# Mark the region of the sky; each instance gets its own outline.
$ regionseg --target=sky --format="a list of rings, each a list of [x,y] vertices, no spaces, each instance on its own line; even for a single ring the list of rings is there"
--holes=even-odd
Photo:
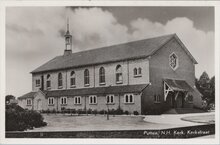
[[[32,90],[32,78],[31,71],[58,55],[62,55],[65,48],[64,34],[66,30],[67,20],[69,18],[70,28],[70,32],[73,36],[73,52],[83,51],[100,47],[105,46],[154,37],[163,35],[176,33],[181,40],[198,62],[196,66],[195,74],[198,79],[204,70],[206,71],[210,77],[214,76],[214,7],[7,7],[6,10],[6,95],[11,94],[17,97],[29,92]]]

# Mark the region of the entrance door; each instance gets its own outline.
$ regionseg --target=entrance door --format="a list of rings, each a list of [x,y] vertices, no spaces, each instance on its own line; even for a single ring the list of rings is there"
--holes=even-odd
[[[184,106],[184,93],[183,92],[179,92],[179,93],[176,100],[176,104],[177,106],[175,107],[179,108],[183,108]]]
[[[37,109],[38,111],[42,110],[42,103],[41,99],[38,99],[37,102]]]

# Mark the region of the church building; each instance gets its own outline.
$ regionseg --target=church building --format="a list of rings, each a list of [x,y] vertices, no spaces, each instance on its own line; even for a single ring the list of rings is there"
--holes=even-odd
[[[18,103],[21,107],[40,111],[45,110],[54,110],[59,111],[64,108],[67,109],[98,110],[117,109],[119,108],[132,114],[136,111],[140,114],[153,114],[162,113],[167,110],[173,108],[186,108],[201,107],[202,100],[201,95],[195,87],[195,66],[197,62],[181,41],[176,34],[173,34],[152,38],[129,42],[75,53],[72,53],[72,36],[67,25],[67,30],[65,36],[65,49],[63,55],[57,56],[31,72],[32,76],[32,91],[18,98]]]

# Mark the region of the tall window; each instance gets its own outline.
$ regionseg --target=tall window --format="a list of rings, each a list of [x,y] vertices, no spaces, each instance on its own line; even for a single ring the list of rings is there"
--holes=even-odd
[[[99,70],[99,83],[101,84],[105,84],[105,71],[104,67],[101,67]]]
[[[77,104],[75,105],[79,104],[78,105],[81,104],[81,96],[75,96],[74,99],[74,104]]]
[[[36,83],[36,87],[40,87],[40,79],[37,79],[35,83]]]
[[[58,88],[62,88],[63,84],[62,78],[62,74],[60,72],[58,75]]]
[[[169,63],[170,67],[174,70],[176,70],[178,66],[178,58],[176,54],[174,53],[172,53],[169,57]]]
[[[90,82],[89,81],[90,77],[89,79],[89,70],[87,68],[84,72],[84,85],[87,86],[88,86]]]
[[[67,103],[67,97],[61,97],[60,102],[61,105],[66,105]]]
[[[123,83],[122,73],[122,69],[121,65],[117,65],[116,70],[116,83]]]
[[[134,103],[134,95],[132,94],[125,94],[124,97],[124,103]]]
[[[97,96],[93,95],[95,96],[89,96],[89,104],[97,104]]]
[[[48,105],[54,105],[54,97],[49,97],[48,100]]]
[[[73,70],[70,75],[70,85],[71,87],[75,87],[76,85],[76,79],[75,72]]]
[[[141,75],[142,75],[142,70],[139,66],[138,70],[138,74]]]
[[[106,98],[106,103],[109,104],[113,104],[114,102],[114,95],[107,95]]]
[[[51,86],[50,73],[49,75],[48,73],[47,77],[46,86],[48,90],[49,88],[50,90]]]
[[[137,73],[137,68],[134,68],[134,76],[137,76],[138,72]]]

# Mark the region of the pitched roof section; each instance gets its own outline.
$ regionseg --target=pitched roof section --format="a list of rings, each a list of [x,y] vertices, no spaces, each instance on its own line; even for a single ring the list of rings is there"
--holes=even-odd
[[[136,41],[121,44],[109,46],[91,50],[74,53],[70,55],[64,56],[58,56],[39,67],[30,73],[36,73],[49,71],[54,70],[58,70],[77,67],[85,66],[104,63],[110,62],[114,62],[123,60],[127,60],[137,58],[146,57],[152,55],[165,44],[175,36],[177,38],[176,34],[172,34],[170,35],[166,35],[158,37],[147,39]],[[191,54],[187,53],[192,59],[195,64],[196,62],[194,58],[193,58]],[[188,51],[184,46],[184,49],[188,52]]]
[[[38,93],[36,92],[30,92],[28,93],[23,95],[17,98],[20,99],[33,98],[34,98],[34,96]]]
[[[48,91],[44,91],[44,95],[45,93],[47,97],[52,97],[69,96],[73,96],[90,95],[106,94],[125,93],[136,93],[141,92],[149,85],[147,84],[143,84],[139,85],[132,85],[116,86],[104,87],[90,88],[76,89],[60,90]]]
[[[185,91],[192,92],[194,90],[186,81],[182,80],[178,80],[168,79],[164,79],[164,80],[171,89],[175,91]]]

